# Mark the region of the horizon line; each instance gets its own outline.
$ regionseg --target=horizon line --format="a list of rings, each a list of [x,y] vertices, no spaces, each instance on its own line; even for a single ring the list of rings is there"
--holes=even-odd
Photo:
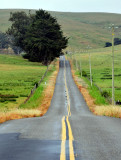
[[[121,14],[121,13],[111,12],[101,11],[97,12],[99,11],[58,11],[50,10],[42,9],[49,12],[56,12],[69,13],[103,13],[116,14]],[[0,10],[38,10],[43,8],[35,9],[21,8],[0,8]]]

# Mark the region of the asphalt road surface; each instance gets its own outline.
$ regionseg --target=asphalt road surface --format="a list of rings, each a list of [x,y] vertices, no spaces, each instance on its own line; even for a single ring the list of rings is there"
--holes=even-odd
[[[56,83],[54,95],[52,100],[51,105],[47,113],[42,117],[17,120],[9,121],[5,123],[0,125],[0,160],[121,160],[121,119],[112,118],[106,117],[102,117],[93,115],[89,110],[82,96],[76,86],[72,78],[69,62],[64,59],[64,57],[60,57],[60,68]]]

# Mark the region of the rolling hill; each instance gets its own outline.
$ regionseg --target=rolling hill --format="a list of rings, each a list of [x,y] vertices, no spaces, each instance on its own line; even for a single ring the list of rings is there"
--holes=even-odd
[[[65,35],[69,37],[69,45],[68,49],[72,50],[73,51],[77,50],[86,49],[89,44],[92,48],[99,48],[104,47],[106,41],[107,42],[111,42],[111,38],[112,34],[111,35],[111,30],[109,27],[113,24],[119,28],[115,30],[116,35],[115,36],[120,38],[121,37],[120,33],[121,27],[121,14],[105,13],[83,13],[55,12],[50,12],[53,16],[57,18],[58,21],[62,27],[62,31],[63,30]],[[28,13],[29,13],[29,10],[22,10],[18,9],[14,10],[10,9],[1,9],[0,12],[0,31],[1,31],[5,32],[11,24],[8,20],[10,15],[10,12],[20,11],[24,11]],[[35,10],[31,10],[31,12],[35,12]]]

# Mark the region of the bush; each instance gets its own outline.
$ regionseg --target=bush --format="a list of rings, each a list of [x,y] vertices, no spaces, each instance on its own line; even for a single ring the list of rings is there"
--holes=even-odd
[[[106,98],[109,98],[110,97],[110,93],[106,91],[102,91],[101,95]]]
[[[121,39],[119,38],[114,38],[114,45],[118,45],[121,44]],[[108,47],[112,46],[112,43],[108,42],[106,42],[105,45],[105,47]]]
[[[105,47],[109,47],[113,45],[111,44],[113,43],[107,42],[105,43]]]
[[[28,95],[26,94],[20,94],[20,97],[28,97]]]
[[[83,70],[82,72],[82,76],[87,77],[87,73]]]

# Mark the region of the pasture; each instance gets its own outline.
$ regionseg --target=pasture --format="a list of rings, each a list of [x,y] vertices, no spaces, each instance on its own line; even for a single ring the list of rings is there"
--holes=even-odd
[[[85,78],[87,74],[88,79],[89,77],[90,79],[89,61],[89,52],[91,55],[91,60],[92,72],[93,84],[95,84],[101,89],[103,93],[110,97],[112,96],[112,49],[110,46],[109,48],[95,49],[94,51],[94,49],[82,51],[82,53],[77,52],[76,54],[71,55],[71,59],[76,59],[77,61],[77,67],[79,67],[80,69],[80,62],[81,64],[81,69],[82,69],[84,77]],[[114,55],[115,53],[114,60],[114,72],[115,98],[116,101],[119,100],[121,101],[121,45],[117,46],[115,46],[115,50]],[[89,81],[85,79],[87,82]],[[76,67],[76,62],[75,65]]]
[[[20,56],[10,55],[6,55],[0,54],[0,111],[7,111],[16,108],[22,103],[24,102],[24,101],[28,96],[30,94],[31,90],[35,84],[39,81],[45,72],[47,68],[46,66],[43,66],[39,63],[29,62],[29,61],[24,59]]]

